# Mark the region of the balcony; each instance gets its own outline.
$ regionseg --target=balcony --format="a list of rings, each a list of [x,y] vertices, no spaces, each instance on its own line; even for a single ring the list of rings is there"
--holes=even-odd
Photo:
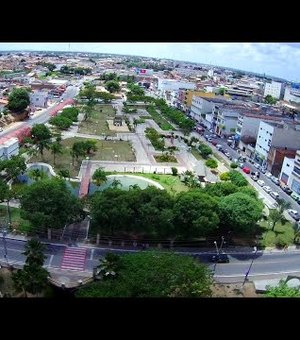
[[[299,180],[300,178],[300,174],[296,173],[298,172],[292,171],[292,174],[298,178]]]
[[[295,165],[296,165],[300,167],[300,160],[297,158],[296,157],[294,161]]]

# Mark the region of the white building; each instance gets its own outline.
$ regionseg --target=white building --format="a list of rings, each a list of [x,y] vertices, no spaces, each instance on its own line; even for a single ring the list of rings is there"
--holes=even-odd
[[[37,91],[35,92],[30,94],[30,105],[36,107],[40,107],[44,108],[47,107],[48,99],[48,92],[46,91]]]
[[[180,89],[196,89],[196,85],[195,83],[180,81],[173,79],[166,79],[158,78],[158,82],[157,89],[160,91],[177,91]]]
[[[284,100],[286,101],[300,103],[300,89],[293,89],[289,87],[286,87],[284,95]]]
[[[288,185],[297,195],[300,195],[300,150],[297,150],[295,159],[294,160],[294,166],[292,170],[292,172],[289,178]]]
[[[267,160],[270,149],[272,147],[292,149],[300,149],[300,125],[288,124],[283,122],[279,123],[272,123],[260,122],[258,134],[256,142],[255,151],[255,157],[257,162],[261,164],[266,165]]]
[[[264,97],[268,96],[266,95],[270,95],[273,97],[280,100],[282,92],[282,87],[283,89],[282,83],[277,82],[273,81],[270,83],[266,83],[265,86],[264,93]]]
[[[279,180],[285,184],[285,185],[289,185],[291,175],[294,168],[294,164],[295,158],[291,158],[285,157],[283,162],[281,171],[279,176]]]
[[[5,160],[9,159],[14,155],[18,155],[19,153],[19,142],[17,138],[10,138],[2,144],[0,146],[0,160]]]

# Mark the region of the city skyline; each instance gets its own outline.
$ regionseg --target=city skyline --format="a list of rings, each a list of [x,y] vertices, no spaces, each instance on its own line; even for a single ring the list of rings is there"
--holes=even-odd
[[[0,43],[0,51],[9,51],[13,50],[18,51],[46,51],[81,52],[102,53],[161,58],[207,64],[214,66],[218,66],[232,68],[282,78],[291,81],[300,81],[300,43],[71,43],[67,42],[65,43]]]

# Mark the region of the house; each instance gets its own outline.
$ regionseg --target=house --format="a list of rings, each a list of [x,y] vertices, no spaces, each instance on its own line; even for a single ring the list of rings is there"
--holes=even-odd
[[[30,105],[34,107],[38,107],[45,108],[47,107],[48,99],[48,91],[37,91],[35,92],[30,94]]]

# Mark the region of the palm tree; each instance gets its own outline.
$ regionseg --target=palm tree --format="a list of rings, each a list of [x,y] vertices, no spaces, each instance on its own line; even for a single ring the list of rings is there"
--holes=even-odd
[[[25,246],[25,250],[22,254],[26,256],[27,258],[25,262],[29,265],[34,263],[35,264],[42,266],[46,257],[43,252],[45,250],[45,246],[39,241],[35,239],[28,240]]]
[[[97,186],[99,186],[103,183],[107,181],[107,177],[104,170],[102,169],[104,168],[98,168],[94,173],[92,177],[92,178],[95,182]]]
[[[107,253],[104,259],[100,259],[100,264],[97,266],[95,274],[96,278],[109,278],[116,277],[117,274],[121,266],[120,259],[119,255],[112,253]]]
[[[42,180],[48,177],[46,173],[43,170],[39,169],[33,169],[28,172],[28,176],[35,181]]]
[[[59,154],[62,154],[63,152],[63,147],[60,143],[60,142],[55,141],[57,142],[52,143],[50,146],[51,153],[53,154],[53,158],[54,164],[55,166],[55,156]]]
[[[122,187],[122,185],[120,181],[121,180],[114,179],[111,185],[112,188],[118,188],[119,186]]]

